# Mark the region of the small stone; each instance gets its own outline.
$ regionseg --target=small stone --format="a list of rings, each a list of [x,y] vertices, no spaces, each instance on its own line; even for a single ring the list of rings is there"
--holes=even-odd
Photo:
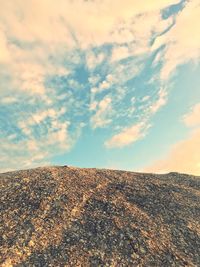
[[[139,255],[134,252],[134,253],[131,254],[131,257],[134,259],[138,259],[139,257]]]
[[[34,246],[34,243],[31,239],[29,242],[29,246],[32,246],[30,247]]]

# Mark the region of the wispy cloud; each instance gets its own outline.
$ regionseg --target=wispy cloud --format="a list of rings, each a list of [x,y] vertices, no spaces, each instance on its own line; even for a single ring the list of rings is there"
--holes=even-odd
[[[111,98],[107,97],[106,97],[98,103],[97,104],[96,108],[96,112],[91,118],[91,122],[92,128],[103,127],[104,127],[111,122],[112,102]]]
[[[190,112],[188,113],[183,116],[183,120],[186,126],[190,127],[199,126],[200,126],[200,103],[198,103],[192,107]]]
[[[157,161],[150,166],[144,169],[143,171],[149,172],[166,173],[171,171],[175,171],[183,173],[187,173],[196,175],[200,175],[200,159],[199,155],[200,147],[200,129],[197,130],[191,133],[190,137],[182,141],[181,141],[174,145],[164,159],[160,160]]]
[[[190,133],[189,137],[176,143],[176,144],[172,145],[167,155],[162,159],[156,161],[152,164],[143,170],[149,172],[155,172],[164,173],[174,171],[193,174],[200,175],[200,152],[199,154],[200,148],[200,104],[198,103],[192,107],[190,112],[189,112],[182,117],[183,121],[186,126],[192,129]],[[192,127],[196,127],[195,129]]]
[[[17,98],[12,96],[5,96],[7,97],[3,97],[0,101],[0,103],[5,105],[12,104],[16,102],[17,102]]]
[[[112,55],[111,60],[114,61],[118,61],[122,59],[124,59],[132,55],[130,53],[128,47],[124,46],[118,46],[120,47],[115,47],[112,52]]]
[[[161,72],[161,80],[167,80],[174,71],[176,67],[189,61],[198,62],[200,58],[200,36],[198,28],[193,25],[199,25],[200,9],[200,5],[199,0],[194,0],[192,1],[186,1],[185,6],[181,12],[177,16],[174,23],[173,27],[169,31],[162,35],[157,37],[152,48],[152,49],[156,49],[162,46],[165,46],[164,51],[164,55],[159,59],[164,63]]]
[[[140,122],[140,123],[132,125],[133,126],[124,129],[119,133],[113,136],[112,138],[105,142],[106,147],[110,148],[119,147],[123,147],[135,142],[143,138],[146,134],[147,130],[150,126],[151,125],[146,125],[145,122]]]
[[[158,93],[158,99],[150,105],[149,109],[150,113],[154,114],[155,113],[163,106],[166,104],[167,100],[167,93],[166,89],[161,88]]]

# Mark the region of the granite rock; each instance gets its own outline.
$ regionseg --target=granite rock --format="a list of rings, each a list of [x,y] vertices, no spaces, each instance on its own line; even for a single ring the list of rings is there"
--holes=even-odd
[[[100,169],[84,169],[64,166],[62,167],[46,167],[0,174],[0,266],[35,266],[39,267],[52,266],[164,266],[200,266],[200,177],[176,173],[171,173],[162,175],[138,173],[124,171]]]

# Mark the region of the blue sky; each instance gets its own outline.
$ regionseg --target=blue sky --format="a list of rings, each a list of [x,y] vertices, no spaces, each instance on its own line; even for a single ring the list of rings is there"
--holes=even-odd
[[[0,15],[0,171],[28,168],[47,165],[70,165],[82,167],[99,167],[140,171],[161,172],[178,171],[200,175],[200,63],[200,33],[198,28],[193,26],[199,24],[200,10],[200,0],[182,1],[169,0],[135,1],[84,1],[80,0],[74,1],[54,0],[14,1],[4,3]]]

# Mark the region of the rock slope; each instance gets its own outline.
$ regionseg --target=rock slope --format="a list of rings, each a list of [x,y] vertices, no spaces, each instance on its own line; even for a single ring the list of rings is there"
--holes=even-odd
[[[146,174],[122,171],[95,169],[85,169],[63,166],[65,167],[50,167],[0,174],[0,266],[56,266],[156,266],[200,266],[200,191],[200,177],[191,176],[177,173],[171,173],[164,175]]]

